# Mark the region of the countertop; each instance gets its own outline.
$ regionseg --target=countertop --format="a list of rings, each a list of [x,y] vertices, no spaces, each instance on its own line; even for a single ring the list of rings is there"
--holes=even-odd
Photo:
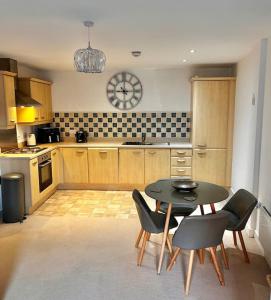
[[[133,148],[140,149],[192,149],[192,144],[187,142],[179,142],[159,143],[151,145],[122,145],[123,141],[91,141],[86,143],[64,142],[55,143],[47,144],[41,144],[37,146],[44,148],[44,150],[34,154],[10,154],[0,153],[0,159],[11,159],[9,158],[16,159],[33,159],[41,155],[53,150],[57,148],[67,148],[71,147],[86,148],[118,148],[135,149]]]

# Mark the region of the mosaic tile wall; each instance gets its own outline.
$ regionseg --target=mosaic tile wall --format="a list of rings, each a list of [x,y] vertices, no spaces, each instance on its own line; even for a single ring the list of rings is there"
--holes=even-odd
[[[53,126],[60,128],[62,137],[74,136],[75,132],[80,129],[85,130],[89,132],[89,137],[102,138],[111,138],[115,137],[122,138],[132,138],[141,137],[144,132],[147,137],[168,138],[190,138],[191,120],[191,112],[147,112],[107,113],[95,113],[91,112],[87,113],[59,112],[55,112],[53,122],[54,122]]]

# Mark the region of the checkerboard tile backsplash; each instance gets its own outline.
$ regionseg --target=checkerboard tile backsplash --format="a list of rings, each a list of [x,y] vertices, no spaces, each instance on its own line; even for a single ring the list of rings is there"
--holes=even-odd
[[[168,138],[190,138],[191,120],[191,112],[156,112],[112,113],[96,113],[90,112],[86,113],[62,112],[54,112],[53,126],[60,128],[62,137],[74,136],[77,130],[82,129],[88,131],[89,137],[102,138],[111,138],[115,137],[120,138],[132,138],[141,137],[144,132],[147,137]]]

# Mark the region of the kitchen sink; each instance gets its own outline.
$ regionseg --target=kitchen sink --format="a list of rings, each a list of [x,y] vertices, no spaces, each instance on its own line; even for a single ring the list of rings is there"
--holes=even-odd
[[[153,143],[142,142],[136,141],[127,141],[121,144],[124,145],[153,145]]]

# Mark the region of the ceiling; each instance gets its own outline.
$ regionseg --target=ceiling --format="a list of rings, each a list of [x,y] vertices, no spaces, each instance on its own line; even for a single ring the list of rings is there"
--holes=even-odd
[[[76,49],[87,46],[87,29],[82,25],[82,21],[89,19],[95,22],[95,26],[91,30],[91,47],[102,49],[107,57],[107,68],[116,67],[130,67],[163,68],[177,67],[186,64],[201,64],[234,63],[241,59],[260,39],[271,35],[271,0],[206,0],[202,1],[180,0],[95,0],[56,0],[52,1],[36,0],[1,0],[0,19],[0,55],[17,59],[20,62],[39,68],[51,70],[73,70],[73,54]],[[133,50],[142,50],[141,58],[135,58],[129,53]],[[190,54],[189,49],[195,49],[195,54]],[[183,58],[188,61],[183,64]]]

